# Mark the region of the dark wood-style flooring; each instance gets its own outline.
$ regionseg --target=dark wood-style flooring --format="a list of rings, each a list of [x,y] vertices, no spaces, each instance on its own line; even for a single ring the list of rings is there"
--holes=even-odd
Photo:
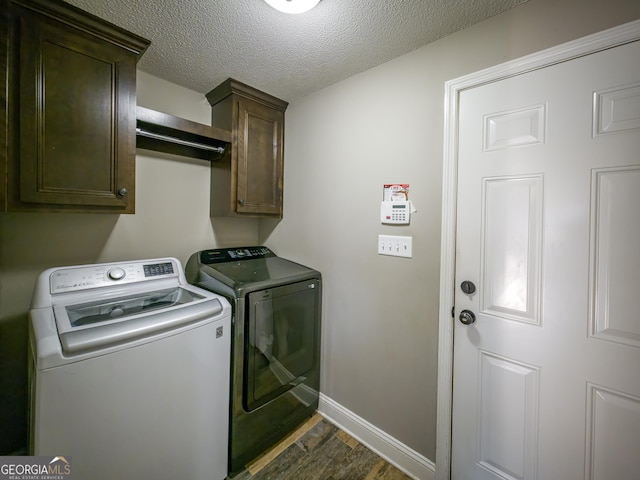
[[[232,480],[411,480],[408,476],[384,460],[353,438],[330,423],[317,413],[298,429],[269,451],[249,465],[245,471],[235,476]]]

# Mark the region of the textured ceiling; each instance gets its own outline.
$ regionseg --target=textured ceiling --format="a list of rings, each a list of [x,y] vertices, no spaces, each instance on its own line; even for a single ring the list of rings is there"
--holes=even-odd
[[[70,3],[150,40],[152,44],[140,61],[139,68],[145,72],[198,92],[205,93],[229,77],[233,78],[288,101],[301,97],[406,53],[527,1],[523,0],[323,0],[311,11],[297,15],[282,14],[259,0],[66,0]]]

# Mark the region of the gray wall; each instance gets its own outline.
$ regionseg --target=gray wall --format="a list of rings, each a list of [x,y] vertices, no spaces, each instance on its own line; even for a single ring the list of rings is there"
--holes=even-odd
[[[208,163],[137,151],[137,213],[132,216],[59,214],[0,214],[0,440],[0,455],[21,448],[26,440],[26,317],[36,275],[50,266],[172,255],[185,262],[193,251],[214,246],[265,243],[281,255],[319,269],[324,274],[323,393],[428,458],[435,459],[437,330],[444,82],[449,79],[640,17],[640,3],[636,0],[530,0],[527,4],[290,104],[287,111],[285,139],[285,217],[281,222],[240,219],[208,219],[209,180]],[[205,97],[140,72],[138,104],[207,124],[210,118]],[[411,183],[411,197],[418,209],[409,227],[380,226],[378,215],[383,183]],[[376,256],[377,234],[413,235],[413,259]]]
[[[284,219],[272,232],[263,221],[261,235],[277,252],[317,268],[324,274],[324,356],[321,389],[324,394],[431,460],[435,460],[436,389],[443,126],[445,81],[640,17],[640,3],[636,0],[530,0],[526,4],[292,103],[287,111],[285,137],[285,196]],[[411,183],[410,196],[418,210],[408,227],[382,226],[378,219],[383,183]],[[377,254],[377,234],[413,235],[413,259],[381,256]]]

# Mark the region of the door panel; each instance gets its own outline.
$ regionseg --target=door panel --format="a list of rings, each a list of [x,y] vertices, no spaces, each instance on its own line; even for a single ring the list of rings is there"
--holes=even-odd
[[[237,212],[253,214],[281,214],[282,202],[283,136],[284,113],[256,102],[245,99],[241,99],[238,104],[239,114],[238,154],[237,169],[237,195],[238,199]]]
[[[615,168],[609,169],[594,170],[592,183],[593,200],[591,224],[592,226],[591,279],[592,284],[590,301],[591,309],[590,334],[595,337],[640,347],[640,324],[637,320],[637,308],[633,300],[640,284],[640,272],[628,259],[637,256],[640,243],[640,228],[630,228],[629,219],[637,215],[637,209],[640,204],[640,168]]]
[[[131,92],[135,92],[136,57],[121,45],[107,42],[97,34],[70,27],[39,14],[31,13],[20,13],[15,25],[20,61],[14,94],[19,95],[19,141],[14,172],[19,172],[19,208],[44,208],[97,207],[97,211],[120,213],[135,213],[135,153],[131,145],[130,116]]]
[[[479,466],[488,472],[500,477],[530,479],[536,478],[537,458],[537,412],[539,381],[538,367],[515,362],[511,359],[500,357],[490,353],[481,351],[479,364],[480,370],[479,414],[480,422],[478,436]]]
[[[635,42],[460,92],[459,117],[457,227],[456,242],[456,318],[464,309],[476,313],[475,324],[455,323],[452,461],[452,476],[455,480],[502,479],[592,479],[633,478],[639,470],[637,446],[640,442],[640,317],[633,301],[640,281],[640,156],[640,61],[640,42]],[[465,294],[460,286],[465,279],[476,283],[477,292]]]
[[[628,472],[640,472],[640,458],[637,454],[637,447],[640,443],[640,398],[626,395],[594,385],[589,385],[588,392],[588,421],[586,479],[617,479],[632,478]],[[617,439],[613,443],[610,439]],[[618,449],[623,446],[622,450]]]
[[[527,323],[539,324],[539,287],[542,255],[541,250],[542,206],[543,180],[541,175],[530,177],[508,177],[483,179],[482,199],[482,225],[481,268],[482,287],[481,311],[486,314]]]

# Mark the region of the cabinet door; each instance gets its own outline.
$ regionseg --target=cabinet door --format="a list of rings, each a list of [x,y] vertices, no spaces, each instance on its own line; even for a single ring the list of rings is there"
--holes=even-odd
[[[237,162],[237,201],[236,212],[241,213],[282,216],[284,112],[275,110],[257,102],[241,98],[238,101]]]
[[[121,213],[134,213],[135,154],[133,146],[131,102],[135,107],[135,56],[120,47],[41,15],[30,12],[17,16],[14,25],[17,31],[14,37],[18,42],[18,86],[12,89],[15,94],[19,92],[19,130],[18,151],[14,155],[19,173],[14,183],[19,192],[17,200],[21,204],[57,207],[84,206]]]

